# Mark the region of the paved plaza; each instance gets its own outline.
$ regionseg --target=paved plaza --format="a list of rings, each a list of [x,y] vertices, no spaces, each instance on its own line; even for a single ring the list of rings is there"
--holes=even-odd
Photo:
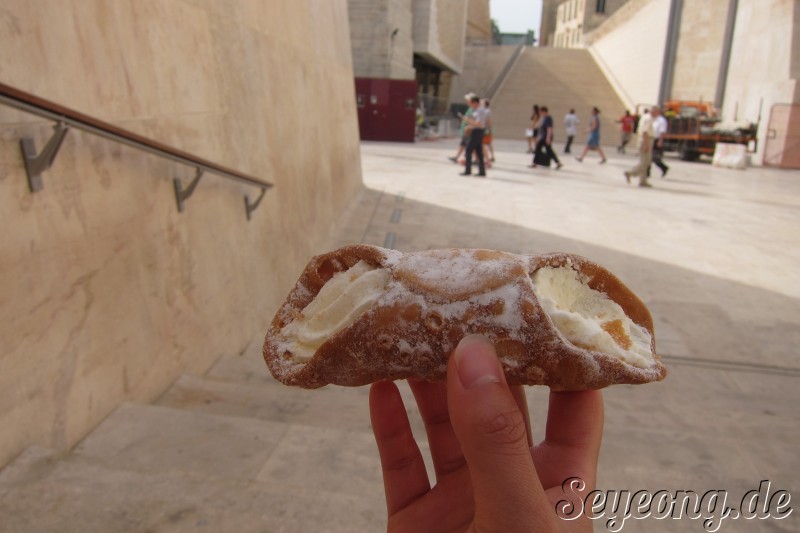
[[[443,140],[412,145],[371,143],[361,145],[366,191],[334,244],[361,242],[409,251],[445,247],[489,248],[526,253],[565,251],[587,256],[613,271],[646,301],[655,319],[657,348],[671,372],[664,382],[642,386],[618,386],[605,390],[606,424],[598,484],[604,489],[728,490],[733,501],[768,478],[775,488],[786,488],[800,503],[800,411],[800,364],[797,357],[800,340],[800,172],[757,168],[738,171],[666,158],[671,168],[665,180],[654,166],[651,190],[626,184],[622,172],[634,164],[635,155],[622,156],[607,148],[609,162],[602,166],[592,153],[582,163],[565,156],[563,169],[530,169],[524,142],[497,141],[497,160],[485,179],[457,175],[463,168],[445,159],[455,152],[455,141]],[[787,520],[723,524],[723,531],[800,530],[800,517],[794,513]],[[667,523],[650,521],[626,524],[626,531],[702,531],[701,523]],[[536,431],[541,439],[548,391],[536,386],[527,392]]]

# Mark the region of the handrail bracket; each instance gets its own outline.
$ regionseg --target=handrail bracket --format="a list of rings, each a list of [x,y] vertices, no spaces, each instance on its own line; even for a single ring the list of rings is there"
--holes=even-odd
[[[54,133],[39,154],[36,153],[35,140],[30,137],[25,137],[20,140],[20,145],[27,175],[29,187],[31,192],[38,192],[43,188],[43,184],[41,174],[52,166],[64,139],[70,128],[63,122],[59,121],[54,126]]]
[[[197,168],[195,177],[186,189],[183,189],[180,179],[176,177],[173,180],[178,211],[182,213],[185,208],[185,202],[193,193],[202,178],[204,171],[203,169]]]
[[[250,221],[252,217],[252,213],[257,209],[259,205],[262,201],[267,191],[267,187],[261,188],[261,193],[256,200],[251,204],[249,200],[249,195],[245,195],[244,199],[246,212],[247,220]]]

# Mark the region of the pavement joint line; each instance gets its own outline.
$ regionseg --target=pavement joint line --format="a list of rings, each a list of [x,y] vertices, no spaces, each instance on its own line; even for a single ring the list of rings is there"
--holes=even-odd
[[[369,219],[368,223],[367,223],[363,233],[359,242],[363,244],[366,238],[366,236],[372,226],[373,220],[384,195],[385,191],[382,189],[376,201]]]
[[[690,366],[697,366],[714,369],[779,375],[787,377],[800,377],[800,368],[787,367],[772,365],[753,363],[730,361],[719,361],[708,359],[682,356],[664,355],[660,355],[661,359],[667,362],[671,362],[677,364],[684,364]]]
[[[384,248],[393,249],[394,249],[396,238],[396,234],[393,232],[388,232],[386,235],[383,246]]]
[[[400,208],[394,208],[390,219],[390,223],[396,224],[399,223],[402,213],[402,209]]]

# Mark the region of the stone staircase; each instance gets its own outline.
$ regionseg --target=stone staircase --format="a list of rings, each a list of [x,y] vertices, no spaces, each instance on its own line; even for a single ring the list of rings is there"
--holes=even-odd
[[[261,357],[261,336],[243,354],[222,357],[204,377],[184,375],[153,405],[126,404],[120,407],[70,452],[60,453],[40,448],[30,448],[0,472],[0,530],[4,532],[173,531],[384,531],[386,522],[381,471],[368,415],[368,388],[328,387],[314,391],[286,387],[271,378]],[[414,417],[415,434],[425,436],[418,417]],[[403,386],[402,393],[410,400],[410,391]],[[414,402],[406,402],[412,412]]]
[[[525,50],[492,102],[492,116],[494,135],[498,138],[521,139],[530,122],[532,104],[546,105],[554,119],[556,142],[563,143],[566,139],[562,118],[573,107],[581,121],[574,144],[582,150],[588,136],[584,132],[588,126],[591,108],[596,105],[601,111],[601,141],[603,145],[615,146],[619,140],[619,125],[613,122],[624,113],[625,107],[587,50],[530,47]]]

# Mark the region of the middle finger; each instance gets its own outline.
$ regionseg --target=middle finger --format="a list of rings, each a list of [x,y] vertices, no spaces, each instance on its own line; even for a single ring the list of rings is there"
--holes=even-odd
[[[445,475],[464,467],[466,463],[458,440],[452,428],[447,403],[447,393],[445,384],[413,380],[409,379],[408,382],[418,405],[425,427],[435,472],[438,480]]]

